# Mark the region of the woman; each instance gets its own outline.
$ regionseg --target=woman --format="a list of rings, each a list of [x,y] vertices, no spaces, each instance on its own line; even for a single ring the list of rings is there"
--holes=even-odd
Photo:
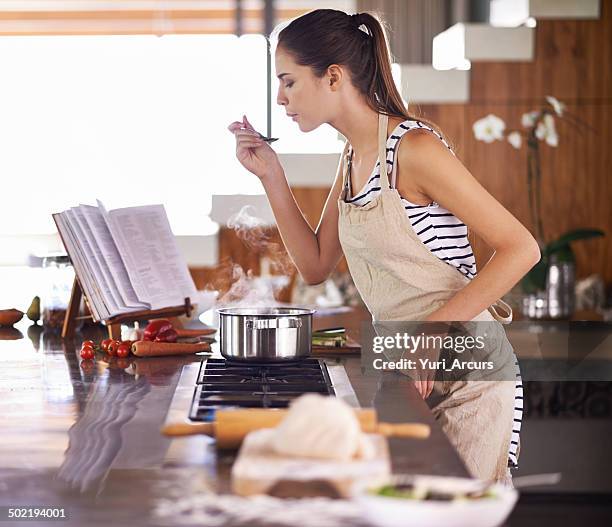
[[[274,150],[259,137],[245,117],[229,126],[237,141],[236,156],[243,166],[261,179],[275,216],[282,239],[300,273],[308,284],[324,282],[345,254],[351,275],[374,321],[467,321],[500,318],[494,306],[540,258],[539,247],[528,231],[477,182],[456,157],[434,125],[409,114],[393,81],[387,41],[380,21],[369,13],[351,14],[323,8],[298,17],[276,34],[275,67],[280,83],[277,102],[305,133],[327,122],[348,139],[338,170],[315,233],[309,226],[296,203]],[[515,420],[515,382],[470,381],[444,384],[432,410],[474,476],[509,483],[508,459],[516,461],[518,437],[511,437]],[[496,251],[478,275],[466,233],[469,226]],[[515,361],[513,352],[502,329],[494,350]],[[415,381],[419,393],[426,399],[438,383],[427,379]],[[384,157],[386,170],[380,171],[380,162]]]

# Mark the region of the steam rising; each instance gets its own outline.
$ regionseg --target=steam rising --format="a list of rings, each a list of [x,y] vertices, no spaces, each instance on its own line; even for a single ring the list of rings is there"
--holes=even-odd
[[[230,289],[219,299],[218,303],[225,306],[264,307],[274,306],[279,304],[275,297],[275,293],[278,293],[288,282],[288,277],[283,276],[273,277],[261,277],[253,276],[250,270],[245,273],[241,265],[233,264]]]
[[[266,231],[266,225],[263,219],[258,218],[253,215],[253,205],[245,205],[242,209],[230,217],[227,223],[227,227],[233,229],[237,235],[249,248],[258,249],[264,248],[269,241],[269,235]]]
[[[262,276],[254,276],[251,269],[245,271],[239,264],[228,264],[226,270],[230,277],[230,289],[218,300],[218,304],[228,306],[242,306],[257,307],[278,305],[275,295],[290,282],[290,276],[293,270],[293,265],[284,248],[278,243],[271,240],[271,230],[266,224],[264,220],[255,216],[252,205],[246,205],[228,220],[227,227],[233,229],[237,235],[249,249],[260,256]],[[272,272],[272,276],[268,276],[268,270]]]

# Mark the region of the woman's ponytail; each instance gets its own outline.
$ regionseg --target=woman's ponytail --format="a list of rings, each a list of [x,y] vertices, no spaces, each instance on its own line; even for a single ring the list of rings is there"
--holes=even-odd
[[[354,20],[358,28],[362,25],[366,27],[372,41],[373,63],[371,69],[372,77],[367,92],[368,103],[375,111],[406,119],[410,118],[408,111],[394,81],[391,68],[391,55],[385,32],[379,19],[367,12],[356,14]]]

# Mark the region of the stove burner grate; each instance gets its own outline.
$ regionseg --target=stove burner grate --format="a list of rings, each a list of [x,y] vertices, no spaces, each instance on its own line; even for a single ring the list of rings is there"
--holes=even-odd
[[[225,409],[233,407],[248,408],[287,408],[292,400],[305,393],[318,393],[324,395],[335,395],[326,364],[321,360],[309,358],[297,363],[266,365],[255,365],[229,361],[222,359],[207,359],[201,364],[190,416],[192,421],[213,421],[215,409]]]

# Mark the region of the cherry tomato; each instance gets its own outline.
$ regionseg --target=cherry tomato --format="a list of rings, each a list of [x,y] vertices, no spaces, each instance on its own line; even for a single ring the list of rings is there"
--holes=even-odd
[[[124,358],[118,358],[116,362],[116,366],[121,369],[125,370],[130,365],[130,361],[128,359]]]
[[[108,345],[108,354],[111,356],[116,356],[118,347],[121,345],[120,341],[115,340],[111,340],[113,341]]]
[[[80,357],[85,360],[92,359],[94,358],[95,354],[93,349],[89,347],[85,347],[81,349],[80,353]]]
[[[81,351],[88,350],[95,354],[95,350],[92,346],[88,345],[83,345],[81,349]]]
[[[95,347],[95,343],[91,340],[86,340],[82,342],[82,347],[84,347],[88,346],[93,348]]]
[[[131,347],[131,344],[127,342],[122,342],[118,347],[116,351],[116,353],[117,357],[121,358],[125,358],[129,356]]]
[[[85,360],[81,360],[80,365],[84,372],[90,374],[91,372],[92,374],[95,369],[95,363],[93,360],[89,359],[83,359]]]
[[[108,347],[113,340],[109,338],[104,340],[101,343],[101,348],[104,352],[108,352]]]

